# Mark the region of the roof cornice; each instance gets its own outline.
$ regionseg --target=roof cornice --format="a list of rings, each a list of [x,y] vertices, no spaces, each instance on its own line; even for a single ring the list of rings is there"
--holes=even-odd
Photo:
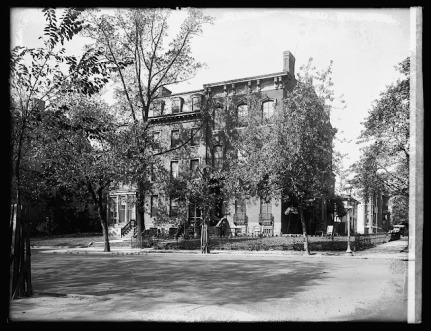
[[[169,122],[179,120],[184,120],[196,118],[202,115],[200,109],[199,111],[189,112],[181,112],[179,113],[162,115],[154,117],[149,118],[150,125],[151,124],[153,124],[165,122]]]
[[[277,72],[279,73],[274,73],[262,75],[248,77],[230,80],[213,83],[205,84],[203,85],[204,87],[205,88],[224,85],[235,83],[245,82],[253,80],[257,80],[269,78],[282,76],[286,76],[290,79],[293,79],[292,75],[288,72]]]

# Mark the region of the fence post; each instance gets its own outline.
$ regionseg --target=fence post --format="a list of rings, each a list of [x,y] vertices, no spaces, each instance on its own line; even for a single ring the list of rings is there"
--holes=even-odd
[[[17,207],[16,203],[11,205],[10,231],[11,239],[12,239],[11,243],[9,261],[10,277],[9,292],[9,296],[12,298],[14,286],[13,287],[14,283],[15,271],[14,273],[15,267],[15,250],[16,238],[15,240],[16,234],[16,225],[17,227],[16,220]]]

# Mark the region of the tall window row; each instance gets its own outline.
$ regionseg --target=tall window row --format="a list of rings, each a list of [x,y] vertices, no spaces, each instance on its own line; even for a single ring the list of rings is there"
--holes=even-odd
[[[189,162],[189,167],[190,175],[194,177],[195,176],[199,175],[199,166],[200,162],[199,159],[191,159]],[[174,179],[178,178],[179,174],[179,161],[177,160],[172,160],[170,163],[170,177]]]
[[[169,196],[169,217],[177,217],[179,214],[179,198],[175,196]],[[201,218],[201,211],[199,207],[192,201],[188,203],[188,208],[189,218],[191,221],[195,221]],[[159,214],[159,195],[151,195],[150,200],[150,217],[157,217]]]
[[[218,130],[224,130],[226,120],[224,118],[224,114],[225,112],[223,107],[216,107],[213,112],[213,129],[217,131]],[[259,117],[264,121],[271,119],[274,114],[274,110],[275,102],[272,100],[267,100],[263,102],[262,101],[261,105]],[[246,103],[242,103],[236,106],[238,126],[247,126],[250,114],[249,113],[249,108]]]
[[[167,110],[166,104],[164,100],[154,102],[156,103],[150,108],[148,116],[151,117],[159,116],[167,114],[168,108]],[[185,111],[184,106],[185,102],[184,98],[180,97],[171,97],[171,102],[170,113],[175,114],[180,113]],[[202,106],[202,95],[195,95],[190,98],[190,102],[189,111],[197,111],[201,110]]]
[[[199,128],[193,128],[188,131],[189,132],[185,131],[185,137],[181,137],[179,129],[171,130],[170,135],[170,148],[174,148],[180,145],[184,140],[189,141],[189,145],[194,146],[199,146],[201,138],[201,132]],[[162,146],[161,135],[160,131],[153,132],[152,142],[153,152],[159,152]]]

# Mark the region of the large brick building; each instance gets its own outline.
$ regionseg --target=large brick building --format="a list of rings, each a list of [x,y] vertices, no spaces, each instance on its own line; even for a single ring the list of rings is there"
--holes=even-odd
[[[206,84],[199,90],[173,94],[164,87],[149,114],[154,139],[162,149],[171,148],[180,141],[188,141],[187,146],[161,156],[162,167],[175,177],[181,167],[193,169],[203,165],[209,165],[216,169],[221,168],[227,152],[233,147],[228,135],[233,132],[239,132],[246,124],[252,114],[257,114],[263,121],[269,118],[282,105],[282,101],[295,86],[295,59],[289,51],[284,51],[283,56],[283,71],[274,73]],[[226,217],[233,233],[238,232],[253,234],[264,233],[268,235],[277,235],[302,232],[298,216],[294,214],[284,215],[287,207],[280,198],[267,201],[259,197],[224,201],[216,213],[218,218]],[[130,221],[138,218],[133,200],[135,191],[128,186],[110,192],[110,205],[109,218],[112,231],[117,231]],[[160,206],[164,204],[172,215],[177,207],[176,199],[154,189],[146,198],[145,228],[163,228],[167,231],[170,225],[160,226],[155,222]],[[193,223],[201,214],[191,204],[187,218]],[[203,126],[204,111],[209,109],[211,103],[211,125]],[[326,199],[324,195],[321,204],[321,220],[326,223]],[[332,174],[324,180],[333,181]]]

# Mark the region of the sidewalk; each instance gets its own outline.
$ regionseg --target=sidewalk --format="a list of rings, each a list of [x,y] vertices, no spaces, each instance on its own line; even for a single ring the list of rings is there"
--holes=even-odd
[[[404,237],[399,240],[388,242],[366,250],[354,252],[351,256],[343,251],[312,251],[310,255],[306,255],[301,251],[280,251],[276,250],[262,251],[217,250],[211,250],[210,255],[235,255],[258,256],[275,256],[319,258],[326,257],[340,257],[366,259],[397,259],[408,260],[408,254],[406,250],[408,245],[408,238]],[[147,248],[111,247],[111,252],[103,252],[103,247],[70,248],[68,247],[44,247],[34,247],[31,249],[41,249],[45,253],[81,254],[100,254],[123,255],[136,255],[159,254],[201,254],[200,250],[156,250],[152,248]]]

